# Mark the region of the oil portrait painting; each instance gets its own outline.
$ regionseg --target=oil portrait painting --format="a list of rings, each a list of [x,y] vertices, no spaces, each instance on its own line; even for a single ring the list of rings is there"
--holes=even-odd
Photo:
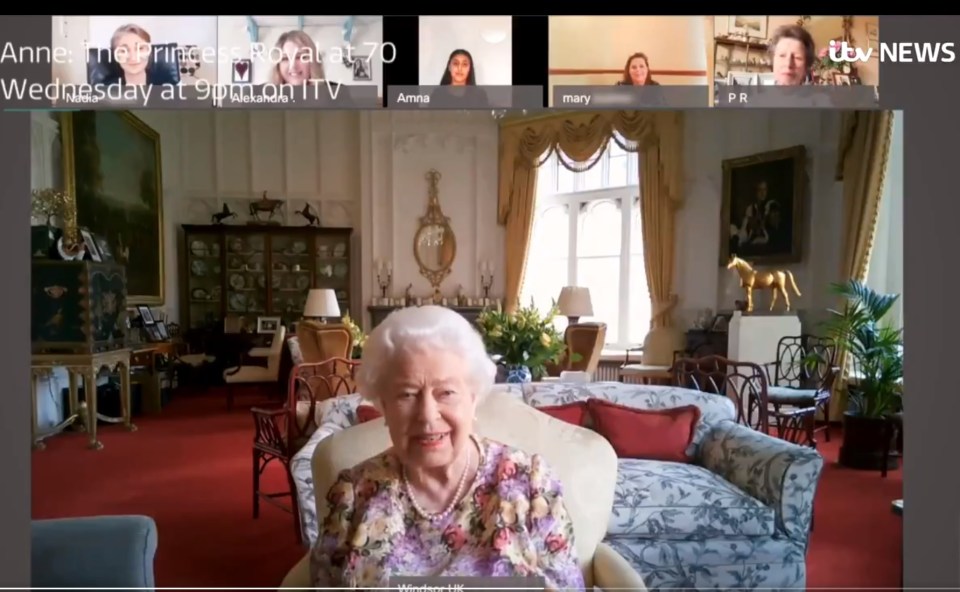
[[[803,145],[723,161],[723,192],[721,230],[720,264],[725,266],[733,254],[756,264],[796,263],[802,259],[802,235],[806,177],[806,153]]]
[[[128,304],[160,305],[164,300],[163,220],[160,145],[159,134],[132,113],[116,111],[83,111],[62,114],[62,126],[64,174],[68,190],[76,197],[78,225],[105,239],[115,261],[126,266]]]

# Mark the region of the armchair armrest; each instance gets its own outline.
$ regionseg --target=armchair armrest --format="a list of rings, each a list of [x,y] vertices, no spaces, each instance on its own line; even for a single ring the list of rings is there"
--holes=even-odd
[[[155,522],[147,516],[102,516],[44,520],[36,520],[32,522],[31,586],[41,588],[127,588],[152,589],[154,585],[154,559],[157,547],[157,531]]]
[[[792,539],[807,543],[812,519],[813,502],[819,478],[823,468],[823,458],[816,450],[776,438],[730,420],[726,420],[714,426],[701,445],[698,459],[702,466],[719,475],[776,511],[777,528]]]
[[[268,347],[254,347],[247,352],[247,356],[255,358],[265,358],[270,356],[273,352],[272,348]]]
[[[623,557],[607,544],[601,542],[597,547],[594,555],[593,564],[594,582],[595,586],[603,590],[634,590],[640,592],[647,591],[645,584],[641,576]]]

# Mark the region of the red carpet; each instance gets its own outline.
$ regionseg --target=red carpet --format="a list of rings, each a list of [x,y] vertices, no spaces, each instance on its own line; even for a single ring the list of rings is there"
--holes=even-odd
[[[101,429],[102,452],[87,451],[82,435],[66,434],[49,440],[47,451],[33,453],[33,516],[37,518],[134,513],[152,516],[158,525],[157,585],[167,587],[265,587],[278,585],[287,571],[305,552],[295,541],[291,515],[264,503],[259,520],[252,520],[251,446],[253,422],[242,398],[234,412],[226,413],[224,399],[218,396],[178,397],[160,416],[138,418],[139,431],[130,434],[113,425]],[[881,480],[878,472],[851,471],[836,466],[839,433],[833,442],[820,445],[828,463],[817,493],[815,526],[808,555],[808,587],[899,587],[900,567],[901,519],[891,514],[890,501],[903,497],[900,470]],[[279,464],[268,470],[269,484],[279,488],[285,484]]]

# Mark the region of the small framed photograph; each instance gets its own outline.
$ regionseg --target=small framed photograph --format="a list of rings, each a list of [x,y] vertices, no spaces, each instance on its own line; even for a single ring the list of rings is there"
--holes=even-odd
[[[372,81],[371,61],[368,56],[355,56],[352,66],[354,81]]]
[[[232,75],[231,80],[233,84],[250,84],[252,80],[252,76],[251,72],[252,68],[252,60],[248,59],[234,59],[232,65]]]
[[[163,341],[159,331],[156,325],[150,325],[145,327],[149,342],[159,342]]]
[[[729,72],[727,80],[727,85],[732,86],[754,86],[758,84],[758,76],[756,73],[742,72]]]
[[[278,331],[282,321],[281,317],[259,317],[257,320],[257,325],[256,330],[258,334],[263,333],[274,333]]]
[[[114,256],[108,242],[104,236],[96,234],[92,234],[93,238],[96,244],[101,257],[101,261],[106,262],[110,262],[114,261]]]
[[[137,307],[140,318],[144,326],[154,325],[156,321],[153,316],[151,309],[147,306],[141,305]]]
[[[170,335],[167,327],[165,321],[157,321],[155,326],[159,335],[162,341],[166,341],[170,339]]]
[[[89,255],[90,259],[96,262],[101,262],[102,260],[101,254],[94,236],[86,229],[81,229],[80,231],[83,241],[85,250]]]

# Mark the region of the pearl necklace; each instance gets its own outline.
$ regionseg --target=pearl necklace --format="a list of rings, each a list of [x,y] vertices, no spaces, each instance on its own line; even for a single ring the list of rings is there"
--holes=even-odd
[[[450,515],[459,501],[463,494],[472,462],[472,447],[467,452],[467,461],[458,483],[453,497],[446,507],[439,512],[428,512],[418,503],[412,491],[412,488],[409,482],[405,467],[401,469],[403,485],[406,493],[414,509],[422,518],[433,521],[441,521]],[[471,441],[479,450],[480,446],[471,435]],[[482,462],[482,453],[479,457],[480,461],[477,469],[478,473]]]

